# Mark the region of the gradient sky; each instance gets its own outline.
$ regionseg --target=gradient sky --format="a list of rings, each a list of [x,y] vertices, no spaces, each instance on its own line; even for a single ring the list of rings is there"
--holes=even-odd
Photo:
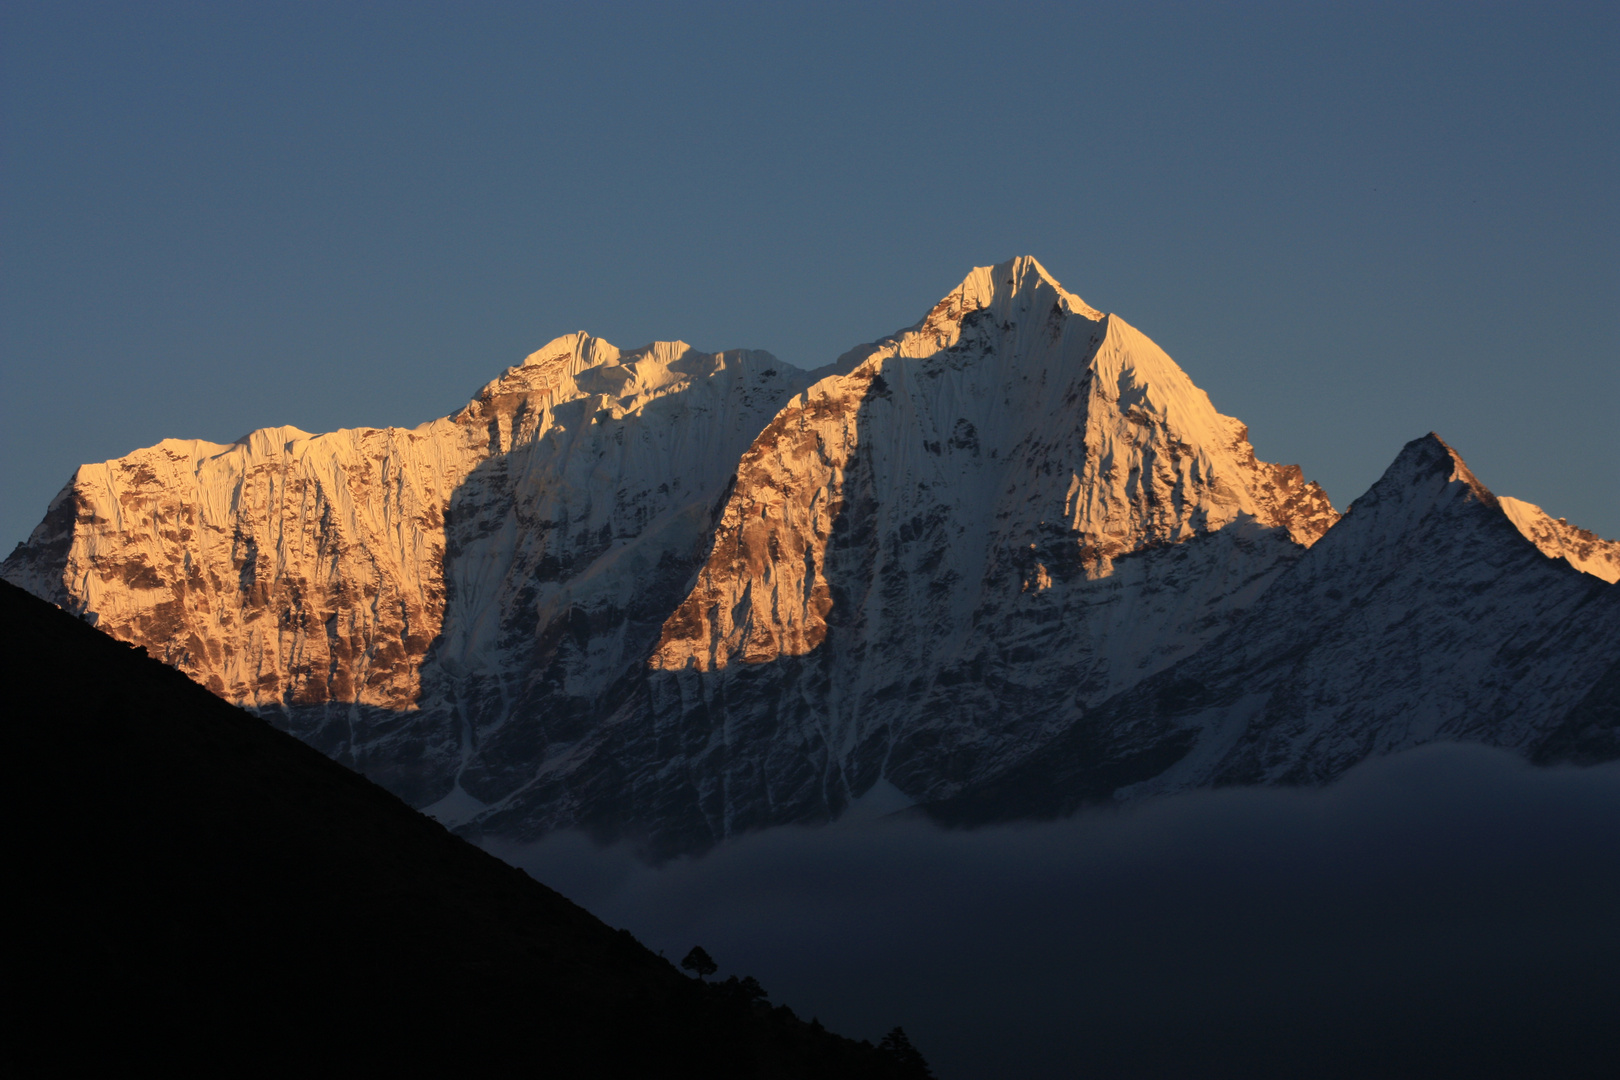
[[[259,426],[413,425],[453,411],[505,367],[558,334],[584,328],[624,347],[677,337],[704,349],[757,346],[806,367],[915,321],[974,266],[1034,253],[1067,287],[1153,336],[1225,412],[1243,418],[1263,459],[1301,463],[1341,507],[1367,489],[1408,439],[1436,429],[1492,488],[1620,538],[1620,6],[1574,5],[884,5],[126,4],[0,4],[0,454],[0,545],[23,539],[75,467],[174,436],[229,441]]]

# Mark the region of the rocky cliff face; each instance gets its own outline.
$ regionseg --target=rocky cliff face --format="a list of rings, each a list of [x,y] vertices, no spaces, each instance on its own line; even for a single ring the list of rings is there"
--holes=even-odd
[[[625,730],[662,732],[659,741],[617,740],[611,758],[673,807],[676,784],[690,790],[682,833],[696,837],[782,821],[832,816],[884,778],[915,799],[938,798],[992,774],[1099,701],[1194,651],[1218,631],[1338,518],[1324,494],[1295,470],[1257,462],[1240,422],[1220,415],[1170,358],[1123,320],[1097,312],[1053,281],[1032,258],[976,271],[914,327],[842,358],[836,371],[791,400],[743,455],[707,561],[651,656],[645,709]]]
[[[967,616],[994,617],[1012,594],[1038,596],[1060,584],[1110,578],[1120,557],[1205,536],[1241,519],[1307,547],[1338,519],[1325,495],[1295,469],[1257,463],[1240,422],[1220,415],[1169,357],[1121,319],[1096,312],[1055,283],[1032,258],[978,270],[915,327],[844,358],[847,373],[825,378],[791,401],[745,453],[711,554],[693,592],[666,626],[653,662],[659,668],[707,671],[811,652],[825,641],[831,605],[828,546],[862,512],[876,515],[869,528],[891,544],[873,550],[872,583],[917,601],[895,626],[869,628],[875,634],[943,629]]]
[[[223,697],[257,711],[422,806],[446,795],[464,771],[475,788],[522,721],[543,714],[520,738],[524,750],[543,760],[550,726],[567,725],[571,700],[595,695],[623,665],[640,661],[673,599],[649,615],[643,608],[684,583],[705,549],[712,511],[725,491],[738,453],[806,376],[760,352],[702,354],[676,341],[626,353],[599,339],[577,333],[552,342],[488,385],[461,412],[415,429],[355,429],[318,436],[287,428],[258,431],[231,445],[171,440],[114,461],[81,467],[30,538],[5,561],[3,576],[176,666]]]
[[[832,818],[883,780],[919,803],[967,798],[1044,758],[1059,761],[1082,732],[1091,794],[1139,785],[1323,778],[1353,757],[1435,737],[1477,737],[1447,720],[1390,728],[1391,705],[1306,724],[1351,743],[1326,752],[1270,706],[1242,723],[1274,740],[1243,766],[1236,734],[1215,759],[1206,730],[1234,731],[1235,719],[1182,716],[1174,686],[1245,686],[1297,651],[1303,633],[1414,643],[1364,619],[1298,582],[1337,579],[1368,560],[1442,583],[1462,563],[1438,553],[1474,527],[1371,492],[1345,523],[1298,469],[1257,462],[1240,422],[1225,416],[1148,337],[1064,290],[1031,258],[976,270],[916,325],[806,374],[758,353],[701,354],[674,342],[625,353],[584,334],[557,340],[486,387],[463,411],[412,431],[258,432],[231,446],[173,441],[77,472],[31,539],[4,563],[4,576],[93,620],[465,829],[523,838],[571,824],[642,839],[654,853],[694,850],[748,827]],[[1597,589],[1618,548],[1454,477],[1488,513],[1504,556],[1474,563],[1479,596],[1497,596],[1491,572],[1538,582],[1548,568]],[[1500,651],[1510,624],[1496,618],[1435,653],[1437,688],[1454,650]],[[1418,581],[1418,600],[1483,615]],[[1363,662],[1349,644],[1319,653],[1337,664]],[[1369,533],[1380,505],[1412,512]],[[1367,686],[1337,686],[1328,693],[1381,701]],[[1421,676],[1400,708],[1426,697]],[[1159,695],[1145,714],[1131,694]]]

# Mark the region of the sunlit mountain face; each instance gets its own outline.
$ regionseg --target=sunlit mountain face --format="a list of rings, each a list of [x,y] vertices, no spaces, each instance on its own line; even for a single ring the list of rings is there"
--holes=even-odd
[[[632,840],[653,858],[706,849],[726,837],[778,824],[827,822],[876,789],[959,823],[1028,818],[1213,785],[1326,783],[1363,760],[1435,741],[1484,742],[1544,763],[1620,758],[1620,547],[1515,499],[1497,498],[1436,435],[1414,440],[1343,517],[1298,468],[1257,461],[1243,423],[1226,415],[1142,332],[1063,289],[1032,257],[976,269],[916,324],[807,372],[753,350],[704,354],[676,341],[626,351],[583,333],[556,339],[487,385],[460,411],[415,429],[260,430],[228,445],[173,440],[77,471],[2,575],[162,659],[470,835],[522,841],[568,826]]]

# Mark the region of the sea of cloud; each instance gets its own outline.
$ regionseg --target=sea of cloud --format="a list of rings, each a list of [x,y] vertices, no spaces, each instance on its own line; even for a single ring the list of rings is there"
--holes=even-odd
[[[1192,793],[1051,822],[951,831],[887,808],[882,792],[832,827],[778,829],[733,839],[702,856],[649,867],[626,846],[603,848],[570,833],[527,846],[491,845],[493,851],[674,960],[701,943],[729,974],[754,974],[777,1001],[842,1033],[874,1039],[901,1023],[943,1080],[985,1077],[1346,1075],[1607,1075],[1620,1049],[1620,767],[1535,769],[1506,753],[1468,745],[1437,745],[1364,764],[1327,789],[1231,789]]]

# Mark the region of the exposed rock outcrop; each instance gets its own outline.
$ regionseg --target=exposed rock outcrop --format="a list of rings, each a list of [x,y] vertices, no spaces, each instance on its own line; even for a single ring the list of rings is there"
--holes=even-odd
[[[558,339],[491,383],[461,412],[413,430],[259,431],[230,446],[172,441],[79,471],[0,573],[161,658],[466,831],[527,838],[567,825],[641,839],[655,854],[697,850],[743,829],[832,818],[883,779],[918,803],[986,806],[1017,777],[1041,776],[1063,794],[1029,812],[1197,783],[1321,781],[1369,755],[1436,738],[1475,738],[1555,757],[1553,729],[1592,714],[1566,741],[1583,760],[1604,754],[1602,656],[1620,547],[1487,491],[1437,438],[1414,443],[1344,522],[1299,468],[1258,462],[1241,423],[1223,415],[1151,339],[1065,290],[1030,258],[977,269],[915,325],[807,374],[758,352],[698,353],[677,341],[626,352],[582,333]]]

